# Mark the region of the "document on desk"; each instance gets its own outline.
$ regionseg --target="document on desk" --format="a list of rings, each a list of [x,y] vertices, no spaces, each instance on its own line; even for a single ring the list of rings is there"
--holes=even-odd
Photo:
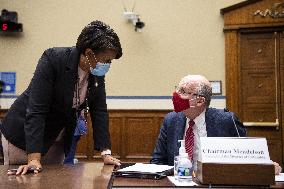
[[[150,164],[136,163],[136,164],[117,170],[117,172],[133,172],[150,173],[160,173],[169,170],[173,168],[173,166],[163,165]]]
[[[180,181],[174,176],[168,176],[167,178],[176,186],[197,186],[198,184],[191,180],[188,180]]]
[[[275,175],[275,181],[278,182],[284,182],[284,173],[280,173],[279,175]]]

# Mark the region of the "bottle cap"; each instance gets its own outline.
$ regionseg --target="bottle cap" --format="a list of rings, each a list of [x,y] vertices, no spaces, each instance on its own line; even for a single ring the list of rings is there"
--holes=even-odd
[[[185,148],[185,140],[179,140],[177,141],[181,143],[179,150],[179,155],[182,156],[188,156],[188,155]]]

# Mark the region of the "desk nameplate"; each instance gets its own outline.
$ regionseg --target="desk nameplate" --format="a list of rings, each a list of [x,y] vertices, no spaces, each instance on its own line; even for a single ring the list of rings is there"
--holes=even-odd
[[[218,163],[203,163],[199,161],[197,163],[197,177],[199,181],[203,184],[208,184],[243,185],[264,185],[266,186],[275,184],[274,165],[272,164],[240,164]]]

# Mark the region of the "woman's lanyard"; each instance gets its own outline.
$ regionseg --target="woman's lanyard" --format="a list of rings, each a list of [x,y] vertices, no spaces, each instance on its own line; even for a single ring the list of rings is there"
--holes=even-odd
[[[84,104],[84,102],[81,106],[80,99],[80,85],[79,83],[80,79],[81,78],[77,77],[77,81],[75,87],[75,91],[76,107],[76,116],[78,120],[79,116],[80,118],[81,112],[84,108],[84,117],[87,125],[87,116],[89,111],[88,100],[88,96],[90,88],[88,84],[88,87],[87,88],[85,100],[86,104],[85,108],[80,107],[85,105]],[[88,78],[87,84],[89,83],[89,79]]]

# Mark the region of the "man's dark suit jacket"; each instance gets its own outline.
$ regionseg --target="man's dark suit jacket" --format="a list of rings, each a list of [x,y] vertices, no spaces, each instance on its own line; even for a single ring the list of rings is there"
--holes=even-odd
[[[50,147],[54,142],[62,129],[65,128],[65,152],[68,153],[76,124],[76,112],[72,108],[74,92],[78,77],[78,66],[80,55],[79,51],[75,47],[67,48],[63,47],[61,48],[52,48],[45,51],[39,61],[32,79],[27,89],[18,97],[9,110],[2,123],[1,131],[7,140],[17,147],[27,151],[27,153],[40,153],[45,154]],[[92,121],[94,137],[95,149],[101,151],[106,148],[110,149],[110,140],[108,126],[108,117],[106,101],[105,84],[104,77],[96,77],[90,74],[89,76],[88,87],[89,92],[87,97]]]
[[[183,140],[186,124],[186,116],[182,113],[170,112],[165,118],[159,134],[155,148],[150,162],[154,164],[158,164],[173,165],[174,163],[174,156],[178,155],[178,151],[179,147],[178,140]],[[246,130],[243,125],[233,113],[231,112],[213,108],[207,108],[205,114],[206,129],[207,133],[207,137],[236,137],[238,136],[233,120],[234,119],[240,136],[246,136]]]

